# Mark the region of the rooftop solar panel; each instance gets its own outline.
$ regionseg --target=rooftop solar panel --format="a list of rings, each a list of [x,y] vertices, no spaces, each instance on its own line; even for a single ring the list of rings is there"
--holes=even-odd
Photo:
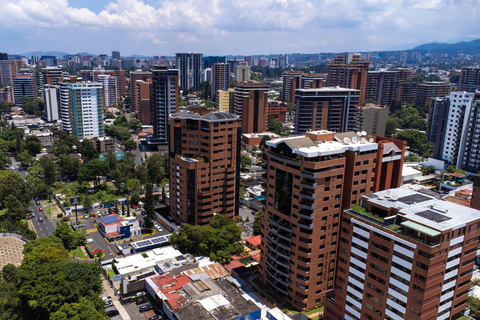
[[[405,196],[398,199],[398,201],[399,201],[405,204],[409,205],[417,203],[419,203],[427,201],[432,200],[432,198],[424,195],[418,194],[412,194],[414,195]]]
[[[437,223],[440,223],[446,221],[451,220],[451,218],[445,215],[429,210],[427,210],[420,212],[414,214]]]

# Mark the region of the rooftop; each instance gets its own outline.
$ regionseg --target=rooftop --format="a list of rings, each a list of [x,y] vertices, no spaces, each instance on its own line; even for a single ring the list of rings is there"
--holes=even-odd
[[[181,111],[179,112],[173,113],[169,116],[172,118],[185,119],[190,119],[207,120],[211,121],[226,120],[237,120],[238,116],[235,115],[230,113],[224,112],[211,112],[202,116],[198,113],[193,113]]]
[[[250,237],[246,239],[245,240],[253,246],[255,246],[255,247],[260,245],[261,241],[261,235],[256,235],[258,236]]]

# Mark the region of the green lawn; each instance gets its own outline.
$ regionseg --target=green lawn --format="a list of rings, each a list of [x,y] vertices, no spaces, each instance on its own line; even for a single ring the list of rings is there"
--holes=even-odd
[[[72,255],[76,257],[84,259],[87,258],[84,254],[80,247],[78,247],[70,253],[72,254]]]
[[[110,278],[114,278],[112,277],[116,275],[116,274],[114,270],[112,269],[108,270],[107,269],[107,273]]]

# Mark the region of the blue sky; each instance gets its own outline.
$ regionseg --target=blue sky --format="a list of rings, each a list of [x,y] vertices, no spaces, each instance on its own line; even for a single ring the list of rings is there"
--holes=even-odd
[[[0,51],[11,53],[21,53],[33,51],[50,51],[104,53],[110,54],[112,50],[118,50],[124,55],[136,54],[147,55],[172,55],[177,52],[200,52],[207,55],[288,53],[297,52],[313,53],[319,52],[366,51],[382,50],[401,44],[480,38],[480,0],[270,0],[59,0],[0,0]]]

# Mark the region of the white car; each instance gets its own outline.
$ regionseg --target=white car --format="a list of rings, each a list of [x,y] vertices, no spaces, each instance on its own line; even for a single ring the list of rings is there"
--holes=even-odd
[[[89,244],[94,242],[94,240],[90,238],[89,238],[87,239],[86,240],[86,244]]]
[[[162,231],[162,229],[160,225],[156,224],[155,223],[155,227],[158,231]]]

